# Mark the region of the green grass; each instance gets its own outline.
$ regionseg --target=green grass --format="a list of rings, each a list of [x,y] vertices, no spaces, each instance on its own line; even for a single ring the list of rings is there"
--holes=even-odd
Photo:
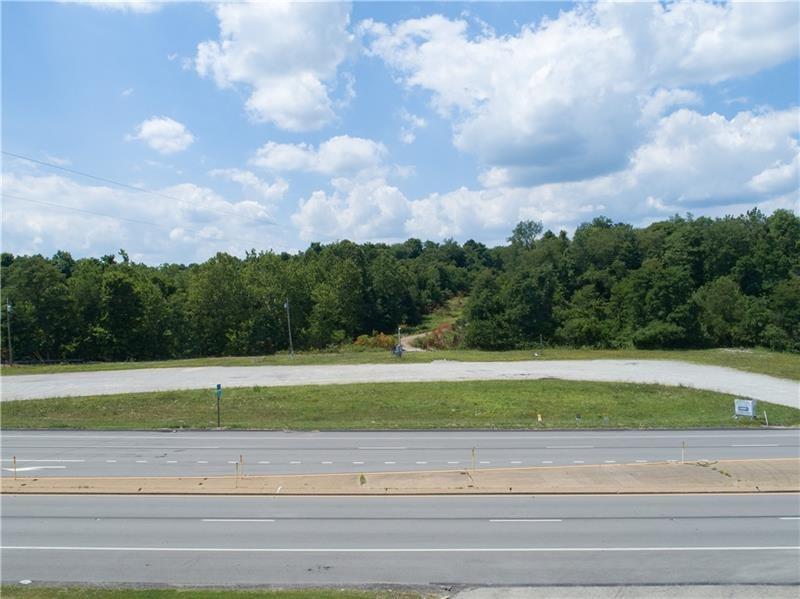
[[[641,350],[631,349],[609,350],[556,348],[546,348],[535,358],[533,350],[498,351],[456,350],[406,353],[402,359],[406,362],[427,362],[440,359],[459,361],[571,360],[578,359],[645,359],[677,360],[710,365],[722,366],[796,380],[800,380],[800,354],[776,352],[760,349],[735,350],[725,349],[690,350]],[[386,350],[348,350],[340,352],[298,352],[293,359],[286,353],[257,357],[230,357],[142,362],[129,362],[2,367],[0,372],[3,376],[65,372],[151,368],[214,366],[238,366],[385,363],[399,360]]]
[[[420,599],[426,595],[418,593],[382,590],[374,591],[319,589],[267,590],[230,590],[188,589],[121,589],[70,587],[38,587],[11,585],[2,587],[2,597],[12,599],[132,599]]]
[[[733,396],[681,387],[618,383],[576,382],[547,379],[532,381],[494,381],[423,383],[385,383],[284,387],[228,388],[222,400],[222,426],[232,429],[314,430],[333,429],[472,429],[748,427],[762,424],[757,421],[733,418]],[[206,390],[179,391],[4,402],[0,407],[3,428],[103,429],[208,429],[217,426],[214,393]],[[760,402],[759,415],[766,408],[770,424],[790,426],[800,425],[800,410]],[[543,422],[537,423],[537,414],[542,414]]]

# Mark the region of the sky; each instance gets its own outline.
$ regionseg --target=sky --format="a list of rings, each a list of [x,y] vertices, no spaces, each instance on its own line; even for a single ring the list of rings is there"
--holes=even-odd
[[[800,2],[549,3],[545,2],[317,2],[190,3],[182,2],[6,2],[2,4],[2,250],[18,254],[51,254],[64,249],[77,258],[127,251],[133,260],[150,264],[201,262],[221,251],[241,256],[249,249],[297,252],[313,241],[397,242],[408,238],[476,240],[491,246],[503,244],[519,220],[541,220],[546,229],[571,231],[600,215],[641,227],[677,214],[703,216],[739,215],[752,208],[800,210]]]

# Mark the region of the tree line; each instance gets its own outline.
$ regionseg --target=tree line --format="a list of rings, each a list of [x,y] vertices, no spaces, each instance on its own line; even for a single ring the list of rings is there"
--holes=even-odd
[[[300,254],[248,251],[243,259],[220,252],[202,264],[149,266],[131,261],[126,253],[77,260],[62,250],[50,258],[2,253],[0,301],[13,303],[12,334],[15,358],[113,360],[269,354],[288,348],[285,301],[291,308],[293,341],[298,350],[341,346],[360,335],[395,331],[398,324],[415,325],[428,313],[456,295],[467,295],[463,316],[456,325],[456,341],[467,348],[502,349],[534,347],[541,343],[570,346],[663,348],[760,345],[779,350],[800,351],[800,217],[783,209],[767,216],[754,209],[742,216],[713,219],[676,216],[640,229],[601,217],[578,227],[573,236],[543,230],[539,222],[523,221],[514,228],[507,245],[491,248],[475,241],[434,243],[411,239],[395,245],[342,241],[326,245],[313,243]]]

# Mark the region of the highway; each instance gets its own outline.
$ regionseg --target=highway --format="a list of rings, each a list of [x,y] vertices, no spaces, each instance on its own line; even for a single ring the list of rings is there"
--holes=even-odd
[[[12,459],[16,457],[17,473],[29,476],[195,476],[233,474],[236,461],[243,457],[247,475],[459,469],[473,466],[480,468],[642,463],[685,459],[689,461],[704,460],[800,457],[800,429],[764,429],[760,430],[659,431],[568,431],[498,432],[476,431],[442,432],[242,432],[220,431],[194,432],[153,432],[3,431],[0,443],[3,476],[13,475]]]
[[[465,585],[568,584],[800,583],[800,498],[796,495],[769,495],[680,496],[316,498],[264,497],[138,497],[4,496],[2,500],[2,582],[29,580],[36,582],[226,585],[324,585],[457,583]]]
[[[800,409],[800,382],[722,367],[663,360],[589,360],[493,362],[461,362],[445,360],[436,360],[429,363],[410,363],[380,364],[165,368],[2,376],[2,401],[188,389],[209,389],[209,398],[217,383],[230,387],[337,384],[349,383],[486,380],[531,380],[545,378],[569,380],[642,383],[684,386],[733,394]]]

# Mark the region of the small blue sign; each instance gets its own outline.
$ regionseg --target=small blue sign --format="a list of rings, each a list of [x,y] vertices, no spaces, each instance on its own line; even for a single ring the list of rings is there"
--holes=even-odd
[[[218,400],[221,399],[222,395],[222,386],[221,384],[217,384],[216,387],[216,397]]]

